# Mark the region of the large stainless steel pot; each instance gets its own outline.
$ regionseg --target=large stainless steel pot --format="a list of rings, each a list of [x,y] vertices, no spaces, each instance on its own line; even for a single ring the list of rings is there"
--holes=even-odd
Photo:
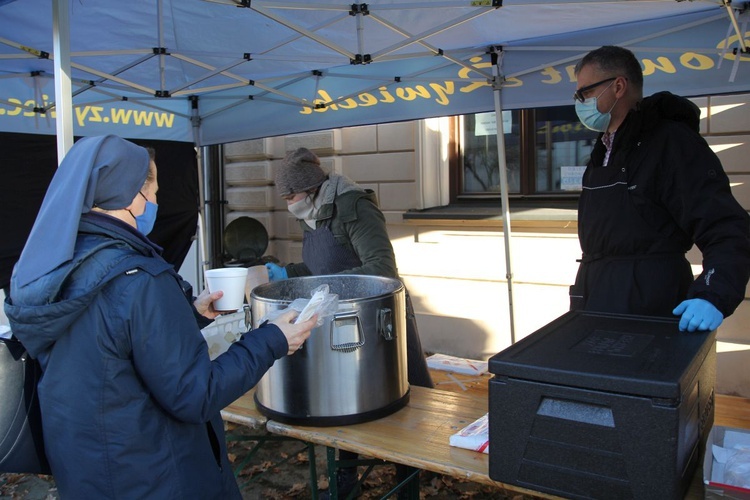
[[[352,424],[380,418],[402,408],[409,400],[406,353],[405,289],[400,280],[382,277],[354,275],[326,275],[290,279],[257,286],[250,295],[254,329],[269,312],[287,307],[296,298],[309,298],[314,290],[325,283],[330,286],[330,292],[339,295],[339,306],[336,314],[314,329],[300,351],[277,361],[256,386],[255,400],[258,409],[268,417],[286,423],[322,426]]]

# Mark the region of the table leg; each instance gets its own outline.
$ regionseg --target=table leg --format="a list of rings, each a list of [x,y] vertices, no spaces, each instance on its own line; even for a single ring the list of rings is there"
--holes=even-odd
[[[332,500],[338,500],[338,488],[337,483],[338,473],[338,469],[336,461],[336,449],[331,447],[327,447],[327,463],[329,483],[329,498]]]
[[[327,447],[327,464],[329,483],[329,498],[332,500],[338,500],[338,471],[340,467],[345,467],[361,465],[368,467],[358,482],[354,490],[362,484],[369,474],[374,466],[378,465],[396,465],[389,462],[379,459],[337,460],[336,455],[336,448],[331,447]],[[407,473],[404,477],[398,478],[399,482],[396,486],[384,495],[381,500],[387,499],[395,493],[403,490],[409,500],[419,500],[419,477],[420,469],[408,466],[403,466]]]
[[[420,469],[408,466],[403,466],[406,471],[405,475],[401,477],[397,477],[398,484],[394,488],[384,495],[383,499],[387,499],[393,494],[400,491],[404,491],[408,500],[419,500],[419,477]]]
[[[307,445],[308,452],[310,480],[311,494],[312,500],[318,500],[317,472],[316,463],[315,446],[312,442],[308,442]]]

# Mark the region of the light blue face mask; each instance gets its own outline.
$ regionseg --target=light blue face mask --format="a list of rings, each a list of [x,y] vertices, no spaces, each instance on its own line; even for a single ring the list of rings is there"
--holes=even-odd
[[[142,234],[147,235],[153,230],[154,225],[157,215],[158,205],[147,200],[144,213],[135,217],[137,228]]]
[[[141,215],[133,216],[136,222],[136,227],[138,231],[147,236],[152,231],[157,215],[158,205],[149,201],[140,191],[139,193],[146,200],[144,212]]]
[[[597,96],[589,98],[582,102],[576,100],[575,105],[575,109],[581,123],[588,129],[599,132],[606,132],[611,120],[611,111],[617,103],[617,100],[607,113],[603,113],[598,110],[598,99],[612,84],[614,81]]]

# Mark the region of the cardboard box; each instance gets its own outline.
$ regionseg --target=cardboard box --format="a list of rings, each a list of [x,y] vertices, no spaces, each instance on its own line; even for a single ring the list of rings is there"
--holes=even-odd
[[[721,426],[714,426],[708,436],[703,463],[703,477],[705,488],[705,498],[715,500],[750,500],[750,488],[743,487],[726,483],[735,481],[731,479],[733,471],[731,463],[729,465],[729,475],[725,477],[725,467],[728,463],[727,458],[731,460],[735,445],[739,445],[748,450],[747,455],[743,455],[741,459],[749,461],[742,464],[746,467],[738,471],[743,474],[750,465],[750,430],[732,428]],[[750,484],[750,472],[745,475],[746,482]]]
[[[688,333],[679,331],[677,319],[643,317],[571,311],[489,359],[489,371],[494,374],[489,391],[490,450],[489,473],[491,479],[569,498],[646,499],[682,499],[690,484],[702,456],[706,436],[713,423],[715,368],[716,359],[715,332]]]

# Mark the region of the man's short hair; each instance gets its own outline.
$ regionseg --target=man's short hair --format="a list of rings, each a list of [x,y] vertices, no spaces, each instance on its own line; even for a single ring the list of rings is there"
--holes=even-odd
[[[639,62],[635,56],[630,50],[616,46],[603,46],[590,52],[579,61],[575,68],[576,76],[584,66],[591,65],[597,66],[602,72],[607,73],[612,76],[624,76],[640,92],[642,92],[643,86],[643,72]]]

